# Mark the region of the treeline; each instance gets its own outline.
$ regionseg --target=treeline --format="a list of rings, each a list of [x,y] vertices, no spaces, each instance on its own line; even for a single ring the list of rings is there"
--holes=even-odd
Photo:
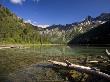
[[[48,40],[47,36],[44,36],[40,34],[38,27],[36,27],[28,23],[24,23],[23,21],[24,20],[18,17],[14,14],[10,12],[10,10],[6,8],[1,5],[0,6],[0,43],[36,43],[40,44],[45,43],[49,43],[49,38]]]

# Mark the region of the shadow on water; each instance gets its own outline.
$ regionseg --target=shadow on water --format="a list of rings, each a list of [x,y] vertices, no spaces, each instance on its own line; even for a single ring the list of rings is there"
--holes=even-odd
[[[59,77],[63,79],[63,81],[65,81],[68,82],[66,81],[71,82],[76,82],[74,78],[72,76],[70,72],[70,70],[64,69],[60,69],[60,67],[56,65],[49,64],[47,65],[37,65],[45,68],[50,68],[59,76],[61,76]]]
[[[33,65],[25,69],[17,71],[18,72],[13,73],[8,76],[8,80],[4,82],[83,82],[79,80],[74,78],[73,76],[72,78],[72,73],[70,73],[70,70],[64,69],[59,69],[60,67],[50,64],[46,64],[48,63],[44,64],[39,64]],[[102,78],[99,77],[99,78],[96,76],[91,76],[88,78],[86,78],[86,82],[104,82],[102,81],[110,82],[105,79],[104,81],[104,79],[101,81]]]
[[[69,73],[69,71],[67,70],[63,70],[59,69],[54,66],[50,64],[36,64],[38,65],[33,65],[23,70],[15,72],[15,73],[10,74],[8,78],[9,78],[9,82],[74,82],[74,80]]]

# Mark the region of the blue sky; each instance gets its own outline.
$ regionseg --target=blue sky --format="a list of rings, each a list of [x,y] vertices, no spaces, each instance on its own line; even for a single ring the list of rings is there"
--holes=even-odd
[[[56,24],[68,24],[79,21],[83,20],[86,16],[90,15],[94,17],[99,15],[104,12],[110,12],[110,0],[0,0],[0,4],[1,3],[5,6],[9,8],[9,9],[20,17],[29,22],[36,24],[44,24],[48,25],[49,23],[49,25]]]

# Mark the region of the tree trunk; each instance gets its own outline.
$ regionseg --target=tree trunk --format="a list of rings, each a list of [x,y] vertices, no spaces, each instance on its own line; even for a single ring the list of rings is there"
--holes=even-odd
[[[78,65],[70,63],[71,62],[66,61],[66,63],[62,62],[53,61],[51,60],[47,60],[50,62],[55,65],[58,65],[60,67],[69,69],[73,69],[79,72],[88,74],[97,76],[98,77],[104,78],[110,81],[110,75],[104,73],[99,71],[97,71],[97,69],[89,67],[83,66]]]

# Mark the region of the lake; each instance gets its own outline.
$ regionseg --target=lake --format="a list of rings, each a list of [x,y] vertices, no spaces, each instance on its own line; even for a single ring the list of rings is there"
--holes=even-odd
[[[105,49],[106,49],[110,50],[110,47],[93,47],[75,46],[71,48],[68,46],[60,46],[56,45],[52,46],[53,45],[49,46],[34,46],[23,48],[14,48],[4,49],[0,49],[0,82],[29,82],[44,81],[53,81],[64,82],[65,78],[63,78],[50,68],[47,66],[51,64],[47,61],[49,60],[52,59],[50,60],[64,61],[64,59],[66,59],[73,63],[77,63],[81,61],[86,57],[90,57],[89,58],[94,60],[96,56],[104,56],[105,54]],[[81,56],[81,60],[80,58]]]

